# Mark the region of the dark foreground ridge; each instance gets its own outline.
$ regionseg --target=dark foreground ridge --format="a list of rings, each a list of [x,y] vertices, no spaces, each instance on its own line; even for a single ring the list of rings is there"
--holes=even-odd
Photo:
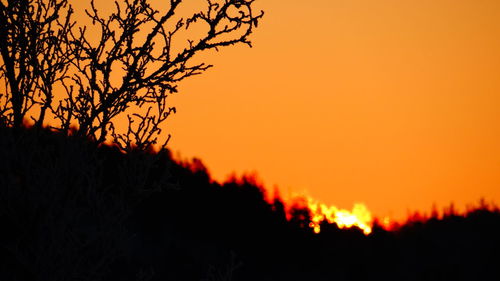
[[[335,225],[323,224],[321,234],[315,235],[309,227],[309,212],[303,209],[291,210],[292,218],[287,220],[283,203],[278,198],[268,204],[264,190],[249,177],[222,184],[212,181],[201,161],[195,160],[187,164],[173,161],[168,152],[154,153],[134,152],[124,155],[117,148],[96,145],[81,139],[61,136],[48,131],[0,128],[0,280],[138,280],[437,280],[498,280],[500,276],[500,212],[482,205],[464,216],[450,214],[444,218],[406,224],[396,231],[388,232],[375,225],[372,235],[366,236],[358,229],[340,230]]]

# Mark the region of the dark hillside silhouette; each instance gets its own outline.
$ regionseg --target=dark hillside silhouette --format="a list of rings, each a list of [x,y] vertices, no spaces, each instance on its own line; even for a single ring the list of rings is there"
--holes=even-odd
[[[182,164],[173,160],[167,150],[159,153],[134,151],[124,155],[118,148],[102,146],[77,137],[67,137],[47,130],[1,128],[0,133],[0,243],[0,280],[367,280],[494,280],[499,276],[500,214],[498,210],[483,204],[463,216],[449,212],[442,218],[430,218],[426,220],[412,220],[392,232],[375,225],[372,235],[366,236],[358,228],[342,229],[323,221],[320,234],[315,234],[309,226],[309,210],[298,207],[290,211],[291,218],[287,220],[285,206],[279,198],[268,200],[263,187],[250,177],[232,180],[223,184],[213,181],[200,160]]]

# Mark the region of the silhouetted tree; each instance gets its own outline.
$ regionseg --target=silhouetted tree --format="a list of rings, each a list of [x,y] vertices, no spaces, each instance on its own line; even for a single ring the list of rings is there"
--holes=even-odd
[[[7,125],[18,127],[22,125],[24,118],[29,116],[37,125],[41,126],[45,119],[47,111],[52,110],[54,99],[53,89],[55,84],[62,81],[68,72],[69,64],[74,58],[68,49],[68,45],[61,44],[67,37],[74,24],[70,19],[73,11],[66,0],[9,0],[0,2],[0,80],[2,80],[4,93],[0,93],[0,120]]]
[[[163,11],[150,4],[150,0],[136,0],[114,1],[114,10],[105,16],[100,14],[93,0],[86,14],[91,22],[90,26],[76,26],[72,18],[73,11],[67,0],[10,0],[0,2],[0,38],[6,38],[0,49],[2,57],[0,68],[0,75],[7,89],[1,97],[0,113],[6,124],[20,127],[24,118],[29,117],[37,124],[42,125],[49,110],[57,122],[53,127],[69,134],[73,124],[77,126],[76,134],[88,137],[100,143],[112,137],[121,149],[128,150],[133,147],[144,148],[156,144],[161,133],[161,125],[176,109],[167,104],[167,96],[176,92],[178,83],[188,77],[202,73],[212,66],[195,60],[198,54],[208,50],[218,50],[223,47],[241,43],[252,46],[248,38],[262,16],[262,12],[255,14],[252,5],[254,0],[207,0],[205,7],[194,12],[187,12],[181,8],[185,0],[170,0]],[[56,100],[53,89],[56,82],[61,84],[61,93]],[[125,119],[126,127],[116,126],[116,119]],[[170,139],[168,135],[162,147]],[[93,40],[91,34],[96,36],[98,40]]]

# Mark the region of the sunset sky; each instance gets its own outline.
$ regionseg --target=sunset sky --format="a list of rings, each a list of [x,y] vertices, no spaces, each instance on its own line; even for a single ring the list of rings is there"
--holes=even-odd
[[[170,98],[171,103],[179,112],[169,120],[168,129],[173,136],[169,147],[184,158],[199,157],[216,179],[223,180],[231,173],[256,172],[268,188],[278,187],[284,196],[297,192],[307,194],[326,203],[349,209],[357,202],[365,203],[375,215],[402,218],[410,210],[429,211],[434,203],[439,209],[454,201],[460,208],[483,197],[500,204],[500,0],[327,0],[309,1],[257,0],[256,5],[266,13],[252,37],[254,48],[240,46],[223,49],[218,53],[208,54],[202,59],[216,66],[203,74],[180,83],[180,93]]]

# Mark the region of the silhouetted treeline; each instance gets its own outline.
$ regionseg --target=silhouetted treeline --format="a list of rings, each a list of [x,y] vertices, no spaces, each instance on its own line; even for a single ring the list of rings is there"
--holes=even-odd
[[[323,223],[320,234],[315,234],[309,227],[309,210],[298,208],[291,210],[291,219],[287,220],[284,203],[278,198],[270,203],[264,189],[248,176],[221,184],[212,180],[206,169],[198,159],[185,164],[174,161],[167,150],[159,153],[135,151],[123,155],[117,148],[102,146],[74,137],[64,137],[45,130],[0,128],[0,280],[377,280],[497,280],[500,276],[500,213],[496,209],[480,206],[463,217],[450,212],[442,219],[412,220],[395,231],[388,232],[375,224],[373,234],[366,236],[358,229],[339,230],[334,224]]]

